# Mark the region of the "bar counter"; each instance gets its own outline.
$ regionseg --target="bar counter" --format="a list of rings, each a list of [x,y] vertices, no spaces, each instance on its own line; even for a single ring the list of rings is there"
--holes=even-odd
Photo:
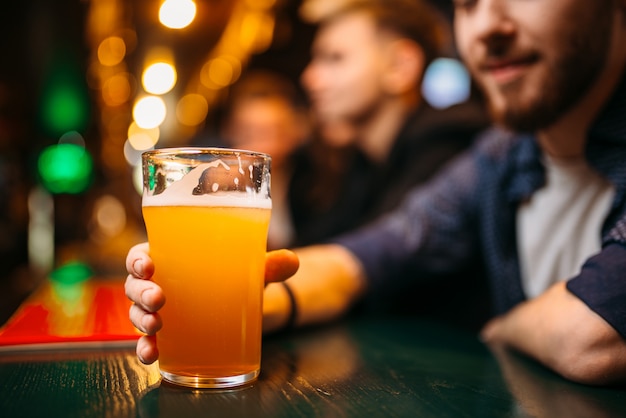
[[[67,349],[60,351],[25,351],[0,354],[0,417],[113,417],[171,417],[204,416],[227,417],[574,417],[626,417],[626,389],[589,387],[568,382],[527,358],[511,351],[492,352],[471,333],[422,319],[403,317],[377,317],[355,316],[331,325],[268,336],[264,338],[262,370],[259,380],[248,387],[232,390],[195,390],[162,383],[156,365],[145,366],[136,359],[133,348]]]

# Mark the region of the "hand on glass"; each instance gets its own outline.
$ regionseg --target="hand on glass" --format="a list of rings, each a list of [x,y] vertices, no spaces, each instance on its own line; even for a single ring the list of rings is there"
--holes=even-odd
[[[147,335],[139,338],[137,345],[137,355],[141,362],[148,364],[152,363],[158,359],[158,353],[155,335],[162,325],[158,310],[165,304],[166,299],[160,287],[151,280],[154,270],[154,265],[149,255],[149,247],[147,243],[142,243],[131,248],[127,256],[126,265],[128,275],[125,285],[126,296],[134,303],[130,309],[129,316],[132,324]],[[266,283],[283,281],[295,274],[299,266],[299,260],[295,253],[288,250],[269,251],[266,256],[265,279]]]

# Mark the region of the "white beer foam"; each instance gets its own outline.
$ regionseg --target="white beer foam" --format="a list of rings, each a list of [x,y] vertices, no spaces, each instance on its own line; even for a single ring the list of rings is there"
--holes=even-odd
[[[248,207],[270,209],[272,205],[271,199],[252,193],[220,191],[208,194],[193,195],[192,191],[198,184],[201,176],[207,168],[215,167],[221,164],[225,169],[230,170],[230,167],[218,160],[213,162],[199,165],[187,173],[182,179],[175,182],[166,188],[161,194],[149,196],[144,192],[142,199],[142,206],[209,206],[232,207]]]

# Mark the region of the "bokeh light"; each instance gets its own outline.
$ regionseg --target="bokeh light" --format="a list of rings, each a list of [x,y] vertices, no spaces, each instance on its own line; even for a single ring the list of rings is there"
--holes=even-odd
[[[164,94],[170,91],[175,86],[177,78],[176,69],[171,64],[163,62],[158,62],[149,66],[144,70],[142,78],[143,87],[148,93],[155,94]]]
[[[226,55],[210,59],[201,69],[200,79],[202,84],[209,88],[215,89],[225,87],[237,81],[241,74],[241,62],[234,57]]]
[[[166,0],[161,6],[159,10],[159,21],[166,27],[174,29],[181,29],[188,26],[194,19],[196,15],[196,5],[194,1],[190,0]]]
[[[133,148],[140,151],[146,150],[152,148],[158,142],[160,134],[160,129],[156,127],[149,129],[142,128],[138,126],[134,121],[130,126],[128,130],[128,141]]]
[[[143,192],[143,172],[142,167],[140,162],[133,166],[132,179],[133,184],[136,191],[141,195]]]
[[[119,73],[107,79],[102,87],[102,98],[105,104],[112,107],[121,105],[125,103],[130,99],[131,93],[130,75],[127,73]]]
[[[426,100],[435,108],[445,108],[465,101],[470,97],[471,91],[471,78],[465,66],[458,60],[450,58],[439,58],[432,62],[425,72],[422,87],[422,92]]]
[[[49,192],[57,194],[62,193],[75,194],[83,192],[87,189],[91,182],[93,174],[93,162],[91,156],[84,147],[71,143],[63,143],[50,146],[43,150],[38,159],[38,170],[43,185]]]
[[[180,99],[177,105],[176,112],[177,119],[181,124],[189,126],[196,126],[201,124],[205,120],[208,113],[208,102],[202,95],[196,94],[187,94]]]
[[[98,59],[101,64],[105,66],[114,66],[122,62],[126,54],[126,45],[123,39],[117,36],[110,36],[102,41],[98,47],[97,52]]]
[[[133,107],[133,118],[138,126],[145,129],[151,129],[157,127],[162,124],[165,119],[167,111],[165,103],[160,97],[152,96],[147,96],[138,100]]]
[[[50,279],[56,282],[69,285],[82,282],[92,277],[93,273],[92,269],[86,264],[76,261],[71,261],[59,267],[50,273]]]
[[[107,237],[115,237],[123,231],[126,225],[127,218],[124,206],[120,200],[111,195],[104,195],[97,199],[94,205],[93,216],[94,222],[100,233]]]
[[[86,264],[77,261],[73,261],[65,264],[50,273],[49,277],[53,292],[53,295],[58,303],[62,304],[62,308],[63,316],[53,317],[49,318],[51,329],[58,333],[67,326],[69,317],[83,313],[89,308],[89,304],[83,300],[85,293],[85,284],[93,275],[92,269]]]
[[[133,167],[141,163],[141,154],[145,151],[136,149],[131,145],[130,141],[126,140],[124,144],[124,149],[123,151],[125,159],[128,164]]]
[[[82,131],[87,125],[90,115],[90,102],[87,90],[86,80],[75,62],[64,54],[60,53],[52,59],[51,70],[47,74],[42,93],[40,110],[42,125],[51,135],[59,135],[70,130]]]
[[[31,191],[28,196],[28,213],[29,217],[28,234],[28,253],[29,263],[35,271],[47,272],[51,270],[54,264],[55,231],[54,224],[54,200],[50,193],[42,187],[38,186]]]
[[[262,12],[257,12],[255,13],[248,13],[244,18],[241,26],[240,37],[240,42],[244,49],[258,53],[265,51],[270,45],[273,38],[273,34],[275,22],[273,16]]]
[[[71,144],[76,145],[82,148],[84,148],[86,145],[84,137],[77,131],[68,131],[62,135],[59,139],[58,144]]]

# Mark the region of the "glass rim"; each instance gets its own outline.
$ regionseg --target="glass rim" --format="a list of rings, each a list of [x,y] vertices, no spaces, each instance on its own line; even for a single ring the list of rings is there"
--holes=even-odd
[[[244,149],[233,148],[212,146],[202,147],[186,146],[184,147],[168,147],[149,150],[142,152],[142,156],[172,156],[180,154],[193,155],[205,154],[216,155],[230,155],[235,156],[240,155],[255,158],[260,158],[268,160],[271,160],[271,155],[266,153]]]

